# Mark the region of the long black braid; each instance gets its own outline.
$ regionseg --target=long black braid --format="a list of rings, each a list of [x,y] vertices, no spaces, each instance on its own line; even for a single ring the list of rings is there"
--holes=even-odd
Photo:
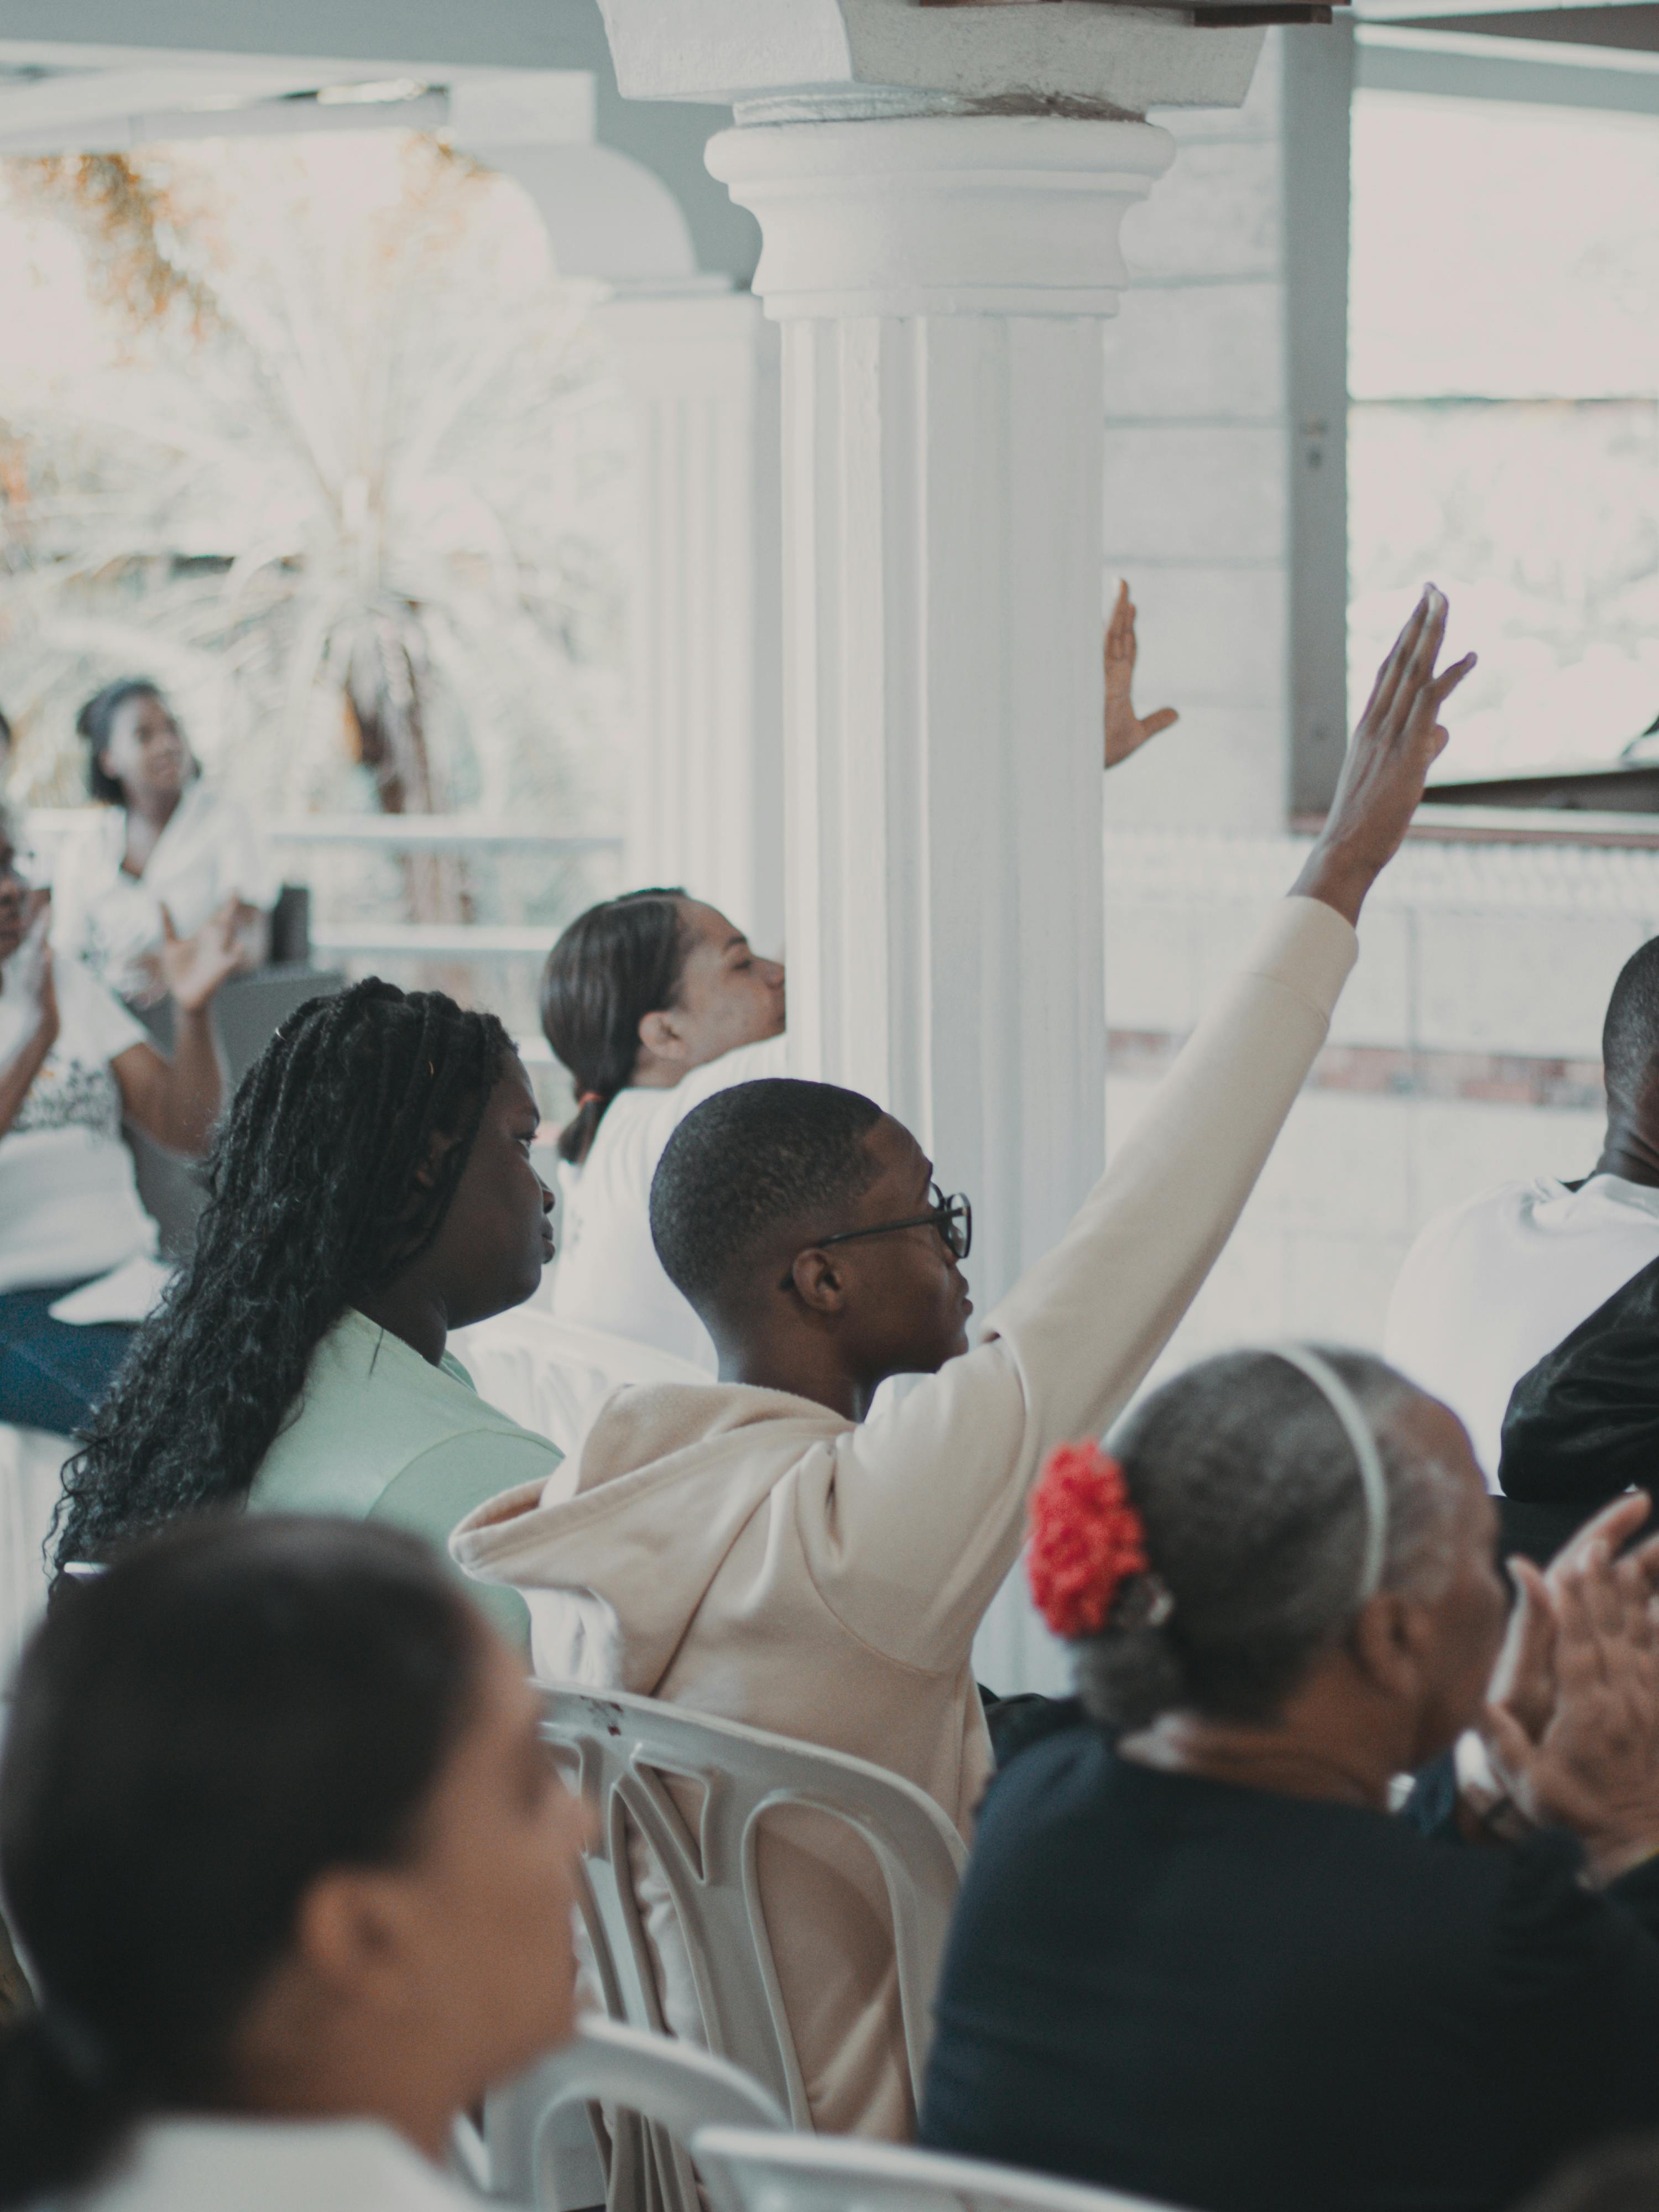
[[[295,1407],[314,1347],[344,1311],[414,1261],[438,1234],[472,1149],[489,1094],[514,1048],[495,1017],[465,1011],[441,993],[406,993],[375,978],[301,1007],[242,1080],[206,1164],[207,1197],[191,1260],[139,1332],[68,1469],[56,1526],[56,1565],[101,1559],[117,1544],[191,1510],[241,1504],[264,1458]],[[436,1132],[451,1136],[428,1189],[416,1181]]]

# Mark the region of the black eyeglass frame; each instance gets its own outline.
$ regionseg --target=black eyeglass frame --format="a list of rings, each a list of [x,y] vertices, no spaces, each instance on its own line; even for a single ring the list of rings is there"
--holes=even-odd
[[[933,1227],[952,1257],[961,1263],[969,1256],[972,1247],[972,1205],[966,1194],[945,1194],[936,1182],[930,1187],[939,1195],[939,1203],[925,1213],[820,1237],[801,1249],[805,1250],[823,1249],[842,1243],[921,1227]],[[778,1285],[781,1291],[793,1286],[793,1266]]]

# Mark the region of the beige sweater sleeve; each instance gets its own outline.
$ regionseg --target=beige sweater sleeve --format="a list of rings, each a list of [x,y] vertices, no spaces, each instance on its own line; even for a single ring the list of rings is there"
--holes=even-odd
[[[1327,1032],[1330,1013],[1358,953],[1353,929],[1328,906],[1294,897],[1279,907],[1239,972],[1200,1021],[1141,1118],[1057,1247],[1030,1269],[988,1319],[994,1340],[913,1389],[894,1411],[845,1434],[803,1488],[799,1528],[824,1599],[854,1633],[893,1656],[929,1671],[958,1665],[1021,1544],[1024,1493],[1054,1443],[1103,1431],[1123,1407],[1176,1327],[1231,1231]]]

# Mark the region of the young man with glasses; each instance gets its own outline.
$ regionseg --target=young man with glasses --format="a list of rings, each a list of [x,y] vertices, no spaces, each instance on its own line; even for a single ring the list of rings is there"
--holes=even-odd
[[[721,1357],[719,1384],[626,1389],[605,1402],[580,1450],[551,1481],[495,1499],[458,1529],[452,1548],[471,1572],[526,1591],[542,1670],[586,1677],[860,1756],[903,1775],[931,1795],[966,1836],[992,1766],[969,1654],[981,1617],[1018,1555],[1028,1487],[1054,1444],[1103,1430],[1121,1409],[1186,1310],[1235,1223],[1316,1052],[1357,949],[1352,925],[1369,885],[1398,847],[1444,737],[1438,710],[1470,663],[1435,674],[1447,610],[1431,590],[1397,642],[1358,727],[1328,821],[1295,887],[1234,982],[1205,1016],[1151,1107],[1060,1242],[994,1310],[979,1348],[968,1350],[968,1204],[939,1196],[924,1147],[872,1102],[830,1085],[773,1081],[741,1085],[698,1106],[669,1140],[652,1192],[652,1229],[665,1268],[709,1328]],[[902,2139],[914,2122],[884,1889],[874,1861],[848,1830],[822,1815],[795,1810],[768,1823],[757,1859],[762,1900],[817,2126]],[[669,1901],[655,1873],[636,1866],[672,2028],[696,2036],[696,2010]],[[878,1384],[900,1373],[927,1377],[868,1419]]]

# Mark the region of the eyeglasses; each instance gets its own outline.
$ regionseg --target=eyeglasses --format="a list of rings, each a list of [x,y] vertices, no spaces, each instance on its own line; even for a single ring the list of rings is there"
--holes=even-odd
[[[816,1240],[807,1249],[820,1249],[850,1241],[931,1225],[936,1231],[950,1253],[958,1262],[968,1259],[972,1246],[972,1207],[965,1194],[945,1195],[935,1182],[929,1187],[934,1203],[927,1212],[857,1230],[838,1232]],[[791,1287],[793,1281],[793,1267],[778,1285],[781,1291]]]

